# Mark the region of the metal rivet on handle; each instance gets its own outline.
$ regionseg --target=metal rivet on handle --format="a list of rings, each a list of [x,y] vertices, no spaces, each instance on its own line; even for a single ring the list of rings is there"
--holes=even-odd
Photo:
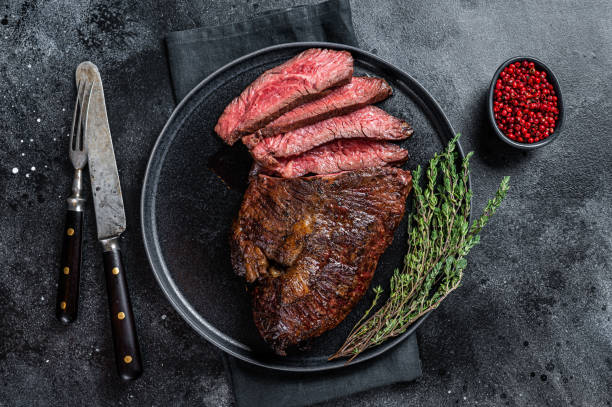
[[[127,364],[131,363],[133,359],[132,358],[130,355],[126,355],[123,360]]]
[[[65,310],[67,305],[65,301],[62,301],[60,304],[60,308],[63,310]]]
[[[74,235],[74,231],[75,232],[73,228],[68,228],[67,231],[67,235],[70,236]]]
[[[120,320],[122,320],[126,317],[125,316],[124,312],[120,312],[117,314],[117,318]]]
[[[69,267],[65,267],[63,268],[63,272],[65,275],[69,275],[70,271]]]
[[[116,267],[115,266],[112,270],[112,274],[114,275],[118,275],[119,273],[119,269]]]

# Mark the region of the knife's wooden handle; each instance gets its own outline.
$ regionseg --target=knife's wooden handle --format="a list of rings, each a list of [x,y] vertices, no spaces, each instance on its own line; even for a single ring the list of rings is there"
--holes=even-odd
[[[104,253],[103,255],[109,303],[112,331],[116,362],[119,375],[123,380],[133,380],[139,377],[143,370],[134,317],[129,296],[125,272],[118,247]]]
[[[59,275],[56,314],[57,318],[64,323],[70,323],[76,320],[78,311],[79,286],[81,262],[82,236],[83,224],[84,215],[82,211],[67,210],[66,226],[63,231],[63,245]]]

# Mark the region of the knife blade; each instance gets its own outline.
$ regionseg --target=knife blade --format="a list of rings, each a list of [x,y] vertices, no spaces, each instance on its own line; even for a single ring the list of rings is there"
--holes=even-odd
[[[137,338],[135,321],[129,296],[125,270],[121,257],[119,236],[126,230],[126,219],[119,177],[107,115],[102,80],[98,69],[92,62],[82,62],[77,68],[76,80],[87,78],[92,85],[87,123],[88,135],[87,141],[88,153],[88,163],[95,213],[98,239],[102,245],[104,264],[116,363],[119,375],[123,380],[134,380],[142,374],[142,362]]]

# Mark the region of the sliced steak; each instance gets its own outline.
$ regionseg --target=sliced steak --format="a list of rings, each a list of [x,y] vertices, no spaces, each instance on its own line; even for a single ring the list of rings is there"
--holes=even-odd
[[[283,133],[309,125],[325,119],[349,113],[362,107],[382,101],[392,94],[392,89],[384,79],[369,77],[353,77],[350,83],[335,89],[325,96],[314,101],[299,106],[279,117],[257,132],[261,136],[270,136]]]
[[[286,178],[297,177],[310,173],[317,174],[329,174],[344,171],[357,170],[374,167],[382,167],[387,165],[400,164],[406,161],[408,157],[408,151],[395,144],[383,141],[363,139],[340,139],[310,150],[298,156],[278,159],[278,164],[271,168],[276,173]]]
[[[265,341],[280,355],[284,355],[288,347],[317,336],[339,324],[346,316],[367,290],[381,255],[392,241],[394,231],[403,216],[406,198],[411,188],[411,173],[398,168],[385,167],[330,175],[287,179],[258,175],[251,183],[245,194],[231,237],[232,261],[235,272],[254,284],[251,289],[254,322]]]
[[[337,139],[362,138],[378,140],[402,140],[412,135],[413,131],[411,126],[404,121],[390,115],[378,107],[372,106],[367,106],[349,114],[335,117],[283,134],[260,139],[248,137],[243,140],[250,150],[255,160],[267,167],[275,167],[278,158],[296,156],[313,148]]]
[[[215,132],[227,143],[231,145],[244,135],[255,132],[286,112],[301,104],[323,96],[326,89],[348,83],[353,74],[353,59],[349,52],[324,49],[308,49],[283,64],[264,72],[225,108],[215,127]]]

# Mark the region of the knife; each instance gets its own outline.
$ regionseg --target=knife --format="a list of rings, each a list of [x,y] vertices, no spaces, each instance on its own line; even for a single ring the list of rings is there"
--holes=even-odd
[[[134,380],[142,374],[142,363],[136,331],[136,327],[129,296],[125,269],[121,257],[119,236],[126,230],[126,219],[120,184],[107,115],[102,82],[98,68],[92,62],[83,62],[77,67],[76,82],[86,78],[92,85],[89,110],[87,119],[88,139],[87,137],[89,171],[96,219],[97,234],[103,250],[103,256],[116,363],[119,375],[124,380]]]

